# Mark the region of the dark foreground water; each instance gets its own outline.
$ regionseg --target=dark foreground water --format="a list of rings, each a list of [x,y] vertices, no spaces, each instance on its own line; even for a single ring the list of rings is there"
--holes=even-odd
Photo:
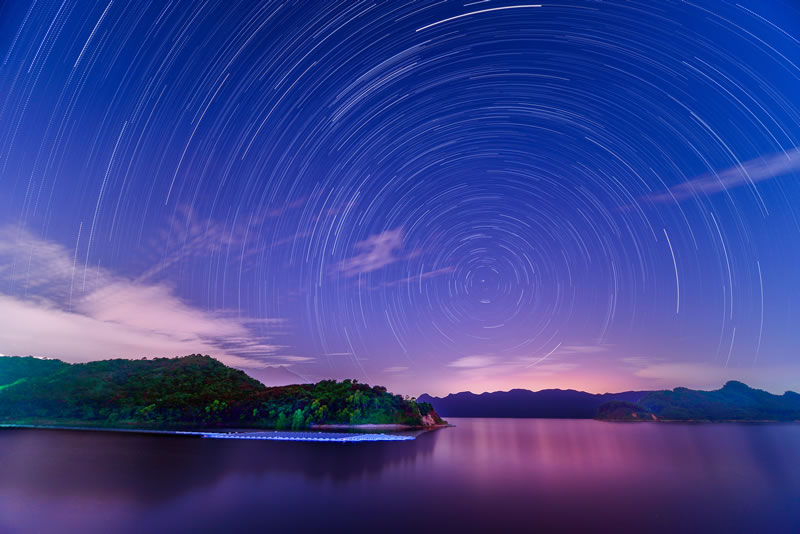
[[[758,532],[763,533],[800,532],[800,424],[770,425],[731,425],[623,424],[564,420],[450,419],[458,426],[424,434],[415,441],[371,443],[334,443],[260,442],[72,431],[0,430],[0,532],[281,532],[285,531],[454,532]]]

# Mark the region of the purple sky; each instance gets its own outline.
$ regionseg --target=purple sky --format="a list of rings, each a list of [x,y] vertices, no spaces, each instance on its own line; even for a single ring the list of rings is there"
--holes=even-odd
[[[11,1],[0,9],[0,354],[52,356],[69,361],[205,353],[248,371],[283,365],[307,381],[350,377],[409,394],[569,386],[594,392],[680,386],[714,388],[731,378],[777,392],[800,388],[796,294],[800,294],[800,115],[796,95],[800,93],[800,11],[785,2],[663,2],[657,6],[582,0],[565,5],[492,2],[252,2],[236,0],[146,4],[65,0]]]

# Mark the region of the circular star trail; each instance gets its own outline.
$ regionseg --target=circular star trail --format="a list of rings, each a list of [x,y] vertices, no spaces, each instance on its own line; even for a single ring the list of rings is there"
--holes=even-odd
[[[791,347],[797,343],[792,295],[800,290],[797,201],[800,166],[800,11],[782,3],[587,1],[518,4],[503,2],[149,2],[42,0],[5,3],[0,10],[0,222],[3,226],[4,295],[15,302],[171,336],[137,319],[151,292],[168,299],[169,320],[190,327],[172,340],[193,339],[240,366],[287,365],[303,377],[348,376],[410,388],[427,387],[429,377],[446,373],[499,387],[592,377],[597,387],[717,369],[781,369],[794,364]],[[141,349],[132,341],[113,355],[136,356]]]

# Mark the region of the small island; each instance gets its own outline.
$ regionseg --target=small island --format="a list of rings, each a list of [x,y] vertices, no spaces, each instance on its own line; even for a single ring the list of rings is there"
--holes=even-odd
[[[0,357],[0,423],[7,425],[77,427],[148,430],[265,429],[287,430],[368,428],[375,429],[428,429],[446,425],[429,404],[389,393],[385,387],[362,384],[355,380],[324,380],[314,384],[302,384],[268,388],[242,371],[227,366],[209,356],[195,354],[183,357],[132,360],[114,359],[72,365],[59,360],[28,357]]]
[[[636,402],[613,400],[605,403],[599,407],[596,419],[607,421],[616,421],[705,422],[763,422],[796,421],[800,420],[800,394],[788,390],[782,395],[775,395],[765,391],[752,388],[741,382],[729,381],[720,390],[702,391],[680,387],[670,390],[649,392]]]

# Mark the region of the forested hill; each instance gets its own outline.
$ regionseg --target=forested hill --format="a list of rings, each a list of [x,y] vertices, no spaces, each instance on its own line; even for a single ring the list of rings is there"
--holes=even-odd
[[[197,354],[184,357],[133,360],[117,359],[77,364],[68,364],[57,360],[28,357],[0,357],[0,422],[8,424],[52,424],[144,428],[242,427],[247,428],[306,428],[314,424],[404,424],[412,426],[424,426],[441,421],[430,405],[389,393],[384,387],[361,384],[354,380],[326,380],[317,383],[268,388],[239,370],[231,368],[210,357]]]
[[[3,357],[0,361],[0,388],[3,388],[19,380],[50,375],[69,365],[59,360],[28,357],[23,358],[19,357]]]

